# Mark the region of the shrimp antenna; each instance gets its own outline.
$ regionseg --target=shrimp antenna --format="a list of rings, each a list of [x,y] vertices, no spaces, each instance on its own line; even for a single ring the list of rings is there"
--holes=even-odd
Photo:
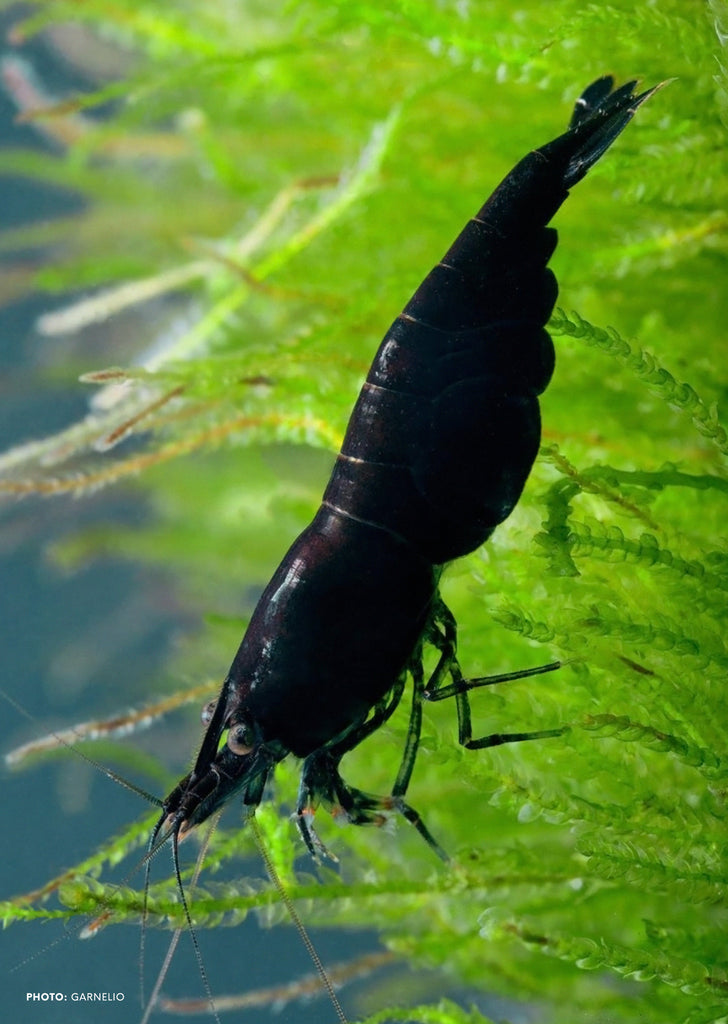
[[[108,778],[129,791],[139,795],[148,802],[160,808],[164,806],[163,801],[88,755],[78,747],[71,743],[58,732],[52,731],[50,735],[54,737],[60,745],[69,750]],[[0,696],[22,716],[36,726],[36,721],[29,711],[20,703],[3,689],[0,688]]]
[[[339,1020],[340,1024],[350,1024],[337,996],[331,981],[291,898],[275,868],[265,843],[253,809],[248,817],[256,845],[268,874],[278,894],[298,932],[324,988],[328,995]]]
[[[186,923],[186,929],[191,939],[198,968],[210,1009],[216,1024],[220,1023],[207,973],[190,912],[188,900],[183,884],[179,861],[178,840],[179,828],[172,830],[171,839],[172,858],[176,883]],[[166,977],[182,933],[182,927],[178,927],[174,932],[163,963],[159,972],[140,1024],[147,1024],[159,998],[161,987]],[[218,819],[216,818],[206,836],[197,858],[191,884],[192,888],[197,882],[208,847]],[[149,861],[159,847],[152,847],[148,855],[145,875],[144,908],[142,927],[142,957],[144,948],[144,939],[147,911],[147,901],[149,882]],[[150,847],[154,842],[158,829],[155,829],[150,840]],[[140,976],[143,984],[143,975],[140,971]]]
[[[157,838],[162,827],[164,818],[160,818],[155,825],[150,835],[147,847],[147,851],[143,861],[144,867],[143,910],[141,919],[139,961],[139,982],[140,1004],[143,1008],[145,1004],[144,990],[145,986],[144,970],[145,966],[146,933],[148,914],[148,902],[150,883],[151,861],[162,845]],[[166,841],[171,835],[171,831],[162,839]]]

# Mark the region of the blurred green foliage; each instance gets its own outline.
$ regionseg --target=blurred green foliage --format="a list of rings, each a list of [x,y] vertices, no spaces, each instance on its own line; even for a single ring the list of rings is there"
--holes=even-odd
[[[571,658],[562,672],[476,695],[473,710],[481,732],[571,725],[564,738],[470,754],[457,747],[453,708],[428,708],[411,798],[456,861],[444,869],[415,835],[318,825],[342,860],[342,873],[314,883],[294,872],[295,840],[278,805],[260,812],[274,861],[307,920],[351,926],[378,923],[388,944],[414,964],[443,965],[459,981],[532,1005],[533,1020],[707,1024],[728,1019],[726,816],[726,434],[717,412],[726,384],[727,7],[719,0],[628,3],[374,0],[279,2],[60,0],[38,4],[22,30],[28,35],[56,21],[81,19],[126,56],[128,74],[38,117],[38,126],[66,142],[55,157],[6,152],[3,167],[77,190],[88,202],[82,215],[0,234],[2,251],[53,246],[54,259],[31,283],[49,292],[94,291],[97,306],[69,304],[69,318],[43,329],[68,332],[125,308],[174,296],[175,323],[160,323],[153,351],[139,352],[122,340],[124,370],[95,378],[125,382],[117,398],[63,433],[0,456],[1,488],[10,494],[83,492],[112,482],[132,488],[155,512],[143,529],[89,529],[58,546],[55,556],[71,566],[109,550],[177,572],[180,598],[209,623],[179,657],[179,678],[223,677],[258,589],[313,512],[363,374],[385,328],[493,186],[523,153],[563,131],[575,96],[601,73],[673,83],[654,98],[557,215],[561,243],[554,259],[563,309],[553,319],[558,368],[543,402],[544,448],[518,509],[488,546],[447,571],[442,592],[459,620],[461,664],[469,676]],[[223,889],[201,883],[194,902],[200,928],[276,902],[275,892],[236,878],[235,860],[251,843],[233,828],[219,831],[208,854],[213,865],[233,864]],[[406,709],[346,760],[347,779],[370,790],[388,792],[406,730]],[[446,1004],[376,1013],[370,1020],[472,1021],[482,1016]],[[139,842],[138,824],[78,868],[91,876]],[[152,920],[176,925],[181,917],[171,880],[150,893]],[[74,913],[111,896],[69,876],[60,894]],[[290,807],[298,769],[286,763],[277,774],[279,804]],[[120,919],[138,919],[139,896],[123,891],[112,898]],[[59,912],[12,905],[5,920]],[[107,116],[93,121],[87,111],[103,102]]]

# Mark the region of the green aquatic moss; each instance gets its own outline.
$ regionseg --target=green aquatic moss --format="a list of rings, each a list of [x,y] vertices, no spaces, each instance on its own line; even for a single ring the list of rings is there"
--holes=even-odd
[[[453,708],[429,707],[410,797],[455,859],[444,869],[409,831],[333,830],[322,813],[319,831],[342,860],[341,873],[308,879],[285,813],[295,797],[296,765],[277,771],[276,801],[259,812],[273,861],[306,920],[342,927],[376,923],[388,945],[413,964],[444,966],[459,981],[530,1004],[534,1020],[708,1023],[728,1016],[725,808],[726,691],[726,428],[719,412],[726,381],[726,6],[722,3],[429,2],[171,3],[56,3],[37,3],[25,32],[66,17],[82,18],[129,54],[129,75],[46,115],[47,130],[72,124],[76,140],[52,159],[7,152],[3,166],[75,190],[88,201],[82,215],[0,234],[2,251],[54,243],[54,259],[32,283],[51,292],[96,288],[97,305],[75,306],[44,330],[67,330],[172,295],[173,323],[155,312],[156,355],[135,353],[128,340],[105,364],[81,367],[89,384],[126,382],[120,401],[64,432],[0,455],[0,488],[8,494],[83,494],[104,485],[124,487],[154,512],[143,528],[88,528],[56,545],[55,558],[72,567],[110,552],[176,573],[180,601],[208,622],[169,671],[215,678],[225,671],[253,602],[241,595],[261,585],[314,510],[361,379],[382,332],[467,218],[522,153],[561,132],[580,89],[601,73],[672,83],[653,99],[557,215],[561,244],[554,259],[563,308],[552,319],[558,367],[543,401],[544,447],[518,509],[485,548],[447,570],[442,592],[459,620],[462,669],[474,676],[563,658],[562,672],[474,695],[476,728],[483,732],[568,726],[563,737],[472,754],[457,747]],[[228,872],[224,883],[201,876],[193,905],[198,928],[234,924],[252,908],[282,922],[276,890],[239,876],[253,840],[231,823],[211,841],[207,869]],[[59,905],[3,905],[5,922],[113,907],[115,921],[139,921],[140,894],[102,886],[103,870],[143,842],[145,823],[129,829],[63,878]],[[404,710],[345,762],[346,778],[373,791],[387,792],[407,729]],[[377,1013],[368,1020],[485,1021],[470,1009],[436,1003]],[[183,916],[171,879],[150,890],[150,924],[178,926]],[[84,112],[113,97],[113,113],[93,123]]]

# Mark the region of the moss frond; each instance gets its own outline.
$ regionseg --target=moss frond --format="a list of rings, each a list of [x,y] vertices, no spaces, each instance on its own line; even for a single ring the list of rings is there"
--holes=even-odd
[[[709,408],[689,383],[677,381],[670,371],[659,363],[655,356],[639,348],[635,349],[612,327],[600,328],[594,326],[572,311],[571,317],[559,309],[549,323],[549,329],[557,336],[567,336],[574,337],[607,353],[646,384],[649,389],[669,405],[689,415],[697,432],[707,438],[724,454],[728,454],[728,433],[718,419],[716,410]]]

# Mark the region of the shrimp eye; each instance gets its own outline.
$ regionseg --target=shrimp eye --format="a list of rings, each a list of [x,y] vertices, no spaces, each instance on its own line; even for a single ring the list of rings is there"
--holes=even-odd
[[[218,698],[214,698],[204,705],[201,710],[201,720],[203,725],[207,726],[212,719],[216,706],[218,702]]]
[[[248,754],[253,750],[254,744],[254,737],[253,730],[249,724],[244,722],[240,722],[231,726],[228,733],[227,742],[227,746],[233,754],[240,755],[244,755]]]

